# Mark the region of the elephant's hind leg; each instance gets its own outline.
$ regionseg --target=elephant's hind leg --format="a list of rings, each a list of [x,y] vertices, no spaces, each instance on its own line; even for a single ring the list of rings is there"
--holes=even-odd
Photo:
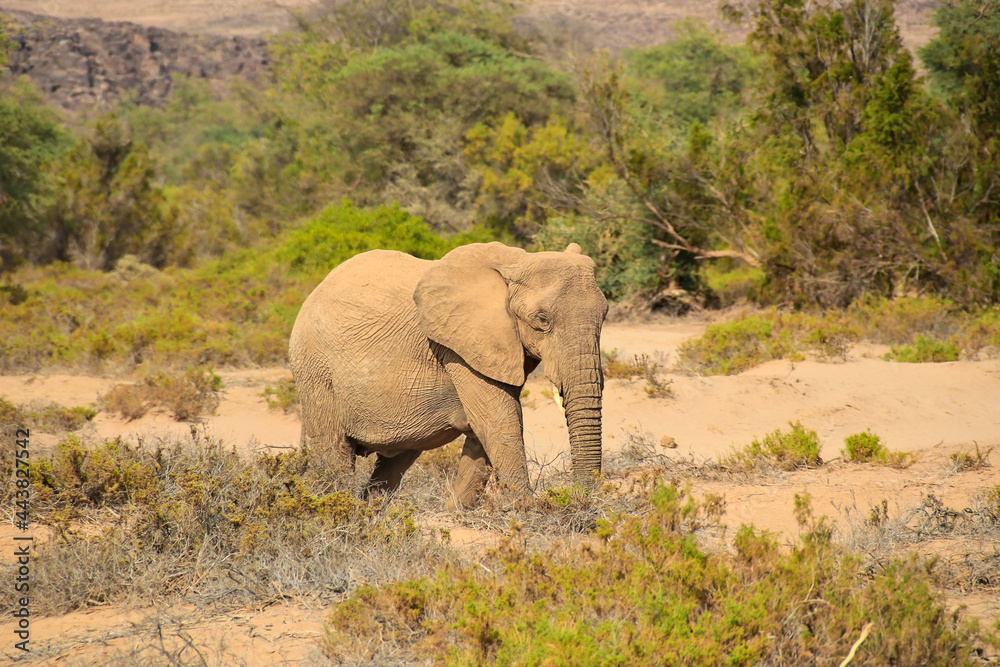
[[[421,450],[411,450],[402,452],[392,457],[388,457],[378,454],[373,472],[364,492],[364,496],[368,497],[372,492],[394,492],[399,486],[403,475],[413,464],[420,454]]]
[[[302,425],[301,438],[301,448],[308,453],[311,463],[321,468],[333,469],[346,475],[352,475],[355,469],[355,447],[347,438],[343,422],[337,410],[332,392],[324,387],[317,390],[314,386],[315,382],[302,382],[299,386]]]
[[[489,460],[481,443],[474,434],[468,433],[465,439],[456,477],[453,486],[453,494],[446,504],[447,509],[455,509],[459,507],[471,507],[475,505],[488,477],[490,465]]]

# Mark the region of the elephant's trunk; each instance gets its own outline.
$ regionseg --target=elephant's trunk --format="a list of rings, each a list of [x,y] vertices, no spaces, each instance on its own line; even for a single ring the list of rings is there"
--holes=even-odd
[[[601,415],[603,379],[599,354],[582,355],[583,363],[577,362],[562,383],[565,412],[569,434],[573,474],[576,480],[585,484],[591,482],[595,473],[600,473],[602,465],[602,420]]]

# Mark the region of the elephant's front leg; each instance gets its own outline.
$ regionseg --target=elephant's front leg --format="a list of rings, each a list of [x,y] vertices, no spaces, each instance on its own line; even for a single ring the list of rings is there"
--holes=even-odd
[[[473,432],[466,435],[458,467],[458,471],[453,486],[453,495],[446,503],[446,509],[455,509],[459,507],[471,507],[475,505],[479,494],[483,488],[489,473],[490,462],[481,443]]]
[[[467,439],[460,466],[460,473],[455,489],[460,501],[465,502],[480,464],[476,445],[480,443],[486,458],[498,472],[501,482],[518,494],[527,493],[528,479],[523,434],[522,408],[518,399],[520,391],[518,387],[504,384],[480,374],[449,350],[445,353],[444,364],[456,389],[474,436],[472,440]],[[471,495],[479,492],[477,488],[471,488]]]

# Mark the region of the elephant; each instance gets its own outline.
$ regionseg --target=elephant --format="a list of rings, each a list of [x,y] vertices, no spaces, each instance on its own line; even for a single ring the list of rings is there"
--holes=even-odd
[[[519,497],[529,493],[520,396],[527,377],[540,363],[562,398],[569,435],[574,478],[588,485],[602,465],[601,418],[603,379],[599,342],[608,304],[596,281],[596,264],[573,242],[562,252],[532,252],[495,242],[459,246],[438,260],[424,260],[397,251],[377,250],[360,253],[333,269],[306,299],[294,323],[289,344],[289,362],[300,395],[303,450],[320,455],[336,469],[352,474],[356,456],[378,455],[363,495],[375,490],[394,492],[419,454],[465,436],[449,506],[475,506],[492,466],[501,484]]]

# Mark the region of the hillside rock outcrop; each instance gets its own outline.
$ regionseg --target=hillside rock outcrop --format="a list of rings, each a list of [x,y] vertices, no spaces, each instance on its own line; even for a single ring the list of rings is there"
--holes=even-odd
[[[266,39],[259,38],[192,35],[124,22],[107,22],[96,19],[59,19],[21,12],[7,12],[8,16],[25,28],[14,39],[19,46],[9,53],[9,67],[12,74],[26,76],[54,103],[67,110],[78,110],[103,102],[115,102],[130,93],[139,104],[158,106],[164,102],[174,85],[172,76],[177,75],[205,79],[217,89],[236,76],[253,81],[267,75],[270,65]]]

